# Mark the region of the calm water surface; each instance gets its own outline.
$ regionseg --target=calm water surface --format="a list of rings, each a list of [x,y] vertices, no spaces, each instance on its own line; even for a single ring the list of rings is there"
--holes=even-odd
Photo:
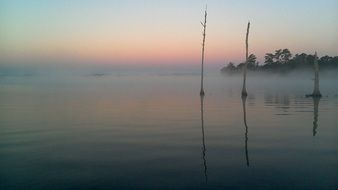
[[[311,77],[303,79],[270,78],[248,79],[248,89],[249,95],[245,100],[240,97],[241,77],[206,76],[205,85],[206,95],[202,100],[199,95],[199,77],[195,75],[109,75],[103,76],[48,77],[44,76],[10,77],[1,77],[0,85],[0,190],[13,189],[228,189],[319,189],[338,190],[338,80],[325,79],[321,81],[321,91],[324,96],[320,99],[305,98],[304,95],[313,91]]]

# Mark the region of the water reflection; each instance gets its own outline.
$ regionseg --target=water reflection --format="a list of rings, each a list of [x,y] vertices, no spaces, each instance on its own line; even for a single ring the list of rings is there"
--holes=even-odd
[[[248,146],[248,129],[246,117],[246,101],[247,97],[246,96],[242,96],[243,112],[243,119],[245,127],[245,148],[246,164],[248,168],[249,166],[249,161]]]
[[[200,105],[201,117],[201,121],[202,137],[202,156],[203,160],[204,170],[205,180],[207,184],[208,181],[207,169],[206,154],[205,137],[204,128],[204,97],[202,94],[200,97]]]
[[[313,135],[314,137],[317,133],[318,123],[318,109],[319,105],[320,97],[313,97],[313,102],[314,112],[313,110],[314,115],[313,124]]]
[[[264,96],[264,105],[269,107],[273,107],[282,112],[275,115],[289,115],[290,104],[291,104],[289,95],[285,94],[281,95],[279,94],[271,95],[273,94],[268,94]]]
[[[255,102],[256,104],[256,99],[255,95],[252,94],[248,96],[248,106],[255,106],[256,105]]]

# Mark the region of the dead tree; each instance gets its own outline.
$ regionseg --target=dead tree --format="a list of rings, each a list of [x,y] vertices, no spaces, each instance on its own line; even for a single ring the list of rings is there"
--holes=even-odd
[[[312,94],[306,94],[306,97],[315,97],[320,98],[322,96],[319,89],[319,68],[318,61],[317,52],[315,52],[314,59],[314,69],[315,73],[314,84],[314,89]]]
[[[247,72],[248,56],[248,43],[249,31],[250,27],[250,23],[249,21],[247,26],[246,41],[246,59],[243,70],[243,83],[242,92],[242,96],[247,96],[246,85],[246,76]]]
[[[318,61],[317,52],[315,52],[314,65],[315,74],[314,85],[314,90],[312,94],[313,97],[320,97],[322,96],[319,90],[319,68]]]
[[[203,96],[204,96],[205,92],[204,94],[203,82],[204,84],[204,60],[205,44],[206,31],[207,15],[207,8],[205,9],[204,22],[201,22],[201,23],[203,27],[203,32],[202,36],[203,34],[202,47],[202,53],[201,70],[201,86],[200,95]]]

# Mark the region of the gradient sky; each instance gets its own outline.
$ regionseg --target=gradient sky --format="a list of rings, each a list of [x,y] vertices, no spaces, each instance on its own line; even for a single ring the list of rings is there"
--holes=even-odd
[[[95,64],[103,63],[115,65],[128,64],[194,64],[200,62],[202,30],[200,22],[203,18],[203,10],[208,3],[208,14],[206,49],[206,64],[224,64],[230,61],[237,62],[243,61],[245,48],[244,43],[247,22],[251,20],[250,45],[249,52],[257,55],[260,61],[264,59],[264,54],[282,48],[289,48],[293,54],[301,52],[310,53],[318,52],[320,56],[327,54],[333,56],[338,55],[338,0],[286,0],[282,1],[266,0],[103,0],[0,0],[0,51],[1,65],[6,62],[21,63],[26,61],[59,62],[72,60],[78,62],[86,61]]]

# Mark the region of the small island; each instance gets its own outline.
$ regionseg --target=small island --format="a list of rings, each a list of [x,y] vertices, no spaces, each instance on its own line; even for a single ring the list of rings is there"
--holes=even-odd
[[[264,64],[260,64],[257,60],[257,57],[253,54],[249,54],[248,60],[247,69],[251,71],[275,73],[280,74],[286,74],[292,71],[303,70],[313,70],[313,64],[315,59],[315,55],[303,53],[292,55],[289,49],[279,49],[272,53],[265,53],[265,59]],[[327,70],[338,69],[338,56],[331,57],[331,56],[326,55],[319,58],[318,63],[321,70]],[[232,74],[241,73],[245,63],[236,64],[230,61],[227,66],[226,66],[221,69],[221,73],[226,74]]]

